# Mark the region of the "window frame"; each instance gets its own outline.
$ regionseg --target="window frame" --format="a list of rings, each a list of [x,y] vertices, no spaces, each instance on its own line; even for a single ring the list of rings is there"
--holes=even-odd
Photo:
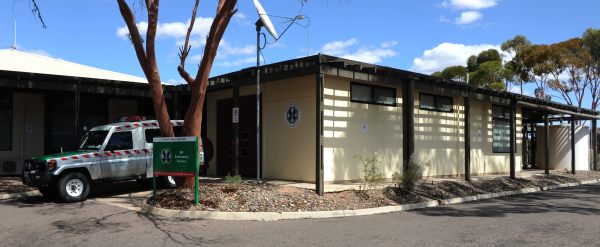
[[[438,112],[449,113],[453,113],[454,111],[455,102],[454,101],[454,97],[445,96],[432,94],[428,93],[424,93],[420,92],[419,95],[419,109],[422,110]],[[433,109],[424,107],[422,105],[422,101],[421,97],[423,96],[429,96],[433,97],[434,102],[434,106]],[[449,111],[443,110],[439,107],[438,106],[438,99],[444,99],[442,98],[449,99],[450,101],[452,106]]]
[[[396,107],[397,105],[397,92],[396,88],[391,87],[387,87],[355,82],[350,82],[350,101],[354,103],[360,103],[377,105],[386,106],[392,106]],[[362,86],[366,86],[370,89],[371,97],[371,101],[355,100],[353,97],[353,90],[352,90],[354,85]],[[393,94],[393,103],[388,104],[384,103],[377,102],[376,100],[375,89],[378,89],[386,91],[387,90],[391,91]]]
[[[509,106],[497,105],[492,105],[492,153],[506,154],[510,154],[510,113],[511,115]],[[508,134],[507,132],[508,141],[507,143],[509,145],[505,147],[504,146],[500,147],[495,147],[494,143],[498,141],[494,139],[494,130],[497,128],[498,124],[496,121],[505,121],[507,124]],[[496,116],[494,113],[495,108],[496,109],[500,109],[502,110],[502,114],[500,116]],[[514,152],[517,153],[516,146]],[[505,116],[506,113],[508,113],[508,116]]]
[[[3,111],[8,112],[8,125],[7,127],[8,131],[6,143],[7,144],[6,148],[0,148],[0,151],[12,151],[13,149],[13,136],[14,128],[13,124],[14,118],[14,95],[12,91],[6,91],[2,93],[0,93],[0,97],[7,99],[8,99],[8,104],[6,107],[6,109],[0,108],[0,111]],[[0,140],[0,141],[4,141],[4,140]]]

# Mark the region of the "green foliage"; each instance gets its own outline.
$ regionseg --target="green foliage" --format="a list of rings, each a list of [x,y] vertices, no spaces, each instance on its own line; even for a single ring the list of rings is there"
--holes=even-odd
[[[228,185],[229,186],[235,188],[239,187],[241,184],[241,177],[240,175],[230,176],[230,174],[229,174],[225,177],[225,181]]]
[[[418,181],[422,179],[423,173],[423,166],[417,162],[414,155],[411,155],[407,168],[403,173],[395,172],[392,176],[392,180],[397,186],[401,188],[405,191],[410,192],[414,191],[415,188]]]
[[[438,71],[435,72],[430,75],[436,77],[440,78],[443,78],[443,76],[442,72]]]
[[[583,41],[585,46],[589,51],[594,62],[596,66],[596,69],[599,70],[598,66],[600,66],[600,29],[595,29],[589,28],[591,29],[587,29],[583,36]]]
[[[480,64],[477,70],[471,74],[471,78],[469,83],[475,85],[480,86],[497,89],[504,89],[504,86],[499,88],[498,85],[500,84],[504,85],[503,81],[507,76],[509,72],[503,67],[500,61],[489,61],[482,64]]]
[[[477,70],[478,66],[477,60],[477,56],[473,55],[472,55],[468,58],[467,63],[467,70],[470,72],[475,72]]]
[[[361,188],[366,190],[370,189],[374,189],[378,187],[383,181],[383,175],[379,167],[379,163],[381,162],[381,156],[378,152],[373,155],[369,156],[364,156],[356,155],[352,157],[360,162],[361,170],[361,174],[362,184]]]
[[[498,51],[494,49],[490,49],[488,50],[482,51],[477,57],[477,63],[480,67],[483,63],[490,62],[502,62],[502,59]]]
[[[466,67],[462,66],[451,66],[446,68],[440,73],[442,74],[442,78],[449,80],[453,80],[461,82],[466,82],[466,75],[468,72]]]

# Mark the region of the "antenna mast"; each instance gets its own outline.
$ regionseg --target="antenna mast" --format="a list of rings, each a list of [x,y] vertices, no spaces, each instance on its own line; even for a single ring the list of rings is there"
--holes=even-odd
[[[16,50],[17,48],[17,23],[16,18],[13,17],[14,25],[14,41],[12,46],[11,47],[11,48]]]

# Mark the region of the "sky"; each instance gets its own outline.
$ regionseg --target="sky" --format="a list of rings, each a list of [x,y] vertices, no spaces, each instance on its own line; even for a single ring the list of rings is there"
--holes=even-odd
[[[262,5],[270,15],[278,34],[286,27],[286,18],[301,15],[309,17],[294,25],[276,42],[267,34],[267,43],[261,63],[271,63],[321,53],[428,74],[453,65],[465,65],[467,57],[489,48],[498,48],[501,43],[521,33],[535,44],[549,44],[580,36],[588,28],[600,28],[600,1],[594,0],[386,0],[309,0],[303,4],[300,0],[261,0]],[[59,1],[37,0],[47,28],[43,28],[36,16],[32,15],[29,0],[7,0],[0,2],[0,48],[9,48],[14,42],[14,19],[17,27],[16,37],[17,49],[100,68],[143,77],[116,1],[110,0],[65,0]],[[237,12],[226,31],[210,76],[214,76],[256,65],[256,34],[254,24],[258,17],[251,0],[239,0]],[[183,83],[176,70],[179,60],[177,52],[185,37],[194,1],[163,1],[160,5],[156,50],[162,81],[174,84]],[[186,67],[191,74],[196,75],[195,69],[201,57],[203,44],[216,10],[216,0],[201,0],[191,41],[193,46]],[[142,29],[146,20],[138,1],[134,0],[137,20]],[[532,94],[534,88],[527,86],[524,93]]]

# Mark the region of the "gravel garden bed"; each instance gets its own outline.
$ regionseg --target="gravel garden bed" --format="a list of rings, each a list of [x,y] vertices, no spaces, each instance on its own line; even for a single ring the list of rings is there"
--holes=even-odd
[[[527,178],[511,179],[507,177],[500,177],[493,179],[482,179],[471,182],[461,181],[423,182],[417,186],[414,193],[407,193],[399,188],[391,186],[377,189],[365,190],[351,190],[327,193],[321,197],[311,190],[285,186],[274,185],[266,183],[257,185],[252,182],[244,182],[237,186],[225,184],[200,184],[200,206],[193,206],[194,194],[192,189],[178,189],[168,190],[148,200],[148,204],[155,207],[172,209],[235,212],[281,212],[347,210],[416,203],[434,199],[445,199],[521,189],[529,187],[537,187],[595,179],[600,179],[600,172],[579,172],[575,175],[562,171],[551,171],[550,176],[538,175]]]
[[[4,177],[0,177],[0,194],[8,194],[24,192],[35,190],[36,190],[36,188],[30,187],[22,184],[20,178]]]

